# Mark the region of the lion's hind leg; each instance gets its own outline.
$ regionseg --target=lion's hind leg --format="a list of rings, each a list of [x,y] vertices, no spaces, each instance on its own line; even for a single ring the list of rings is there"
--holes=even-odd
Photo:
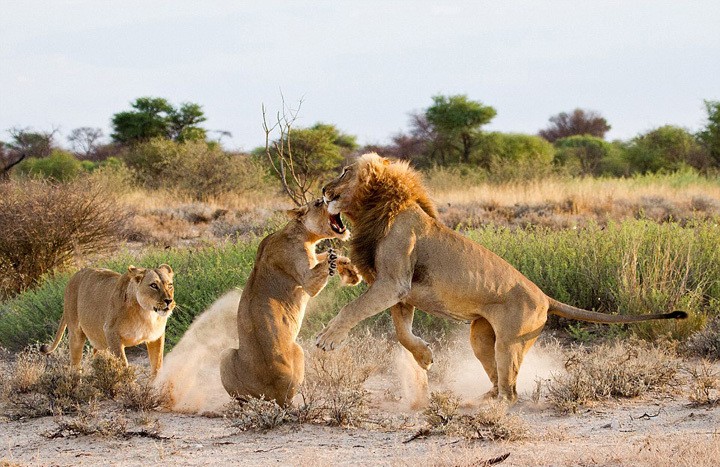
[[[486,393],[484,397],[496,398],[498,395],[498,372],[495,354],[496,335],[493,329],[489,322],[484,318],[480,317],[472,322],[470,330],[470,340],[471,346],[476,357],[482,364],[493,386],[491,390]]]
[[[86,335],[79,326],[68,325],[68,336],[71,365],[76,368],[79,368],[81,364],[83,354],[83,350],[86,340]]]
[[[528,330],[519,332],[515,332],[506,330],[502,333],[496,333],[495,352],[495,358],[497,367],[498,389],[498,396],[502,399],[514,404],[517,399],[517,391],[516,386],[519,369],[525,356],[537,339],[544,325],[544,320],[533,327],[527,326]]]

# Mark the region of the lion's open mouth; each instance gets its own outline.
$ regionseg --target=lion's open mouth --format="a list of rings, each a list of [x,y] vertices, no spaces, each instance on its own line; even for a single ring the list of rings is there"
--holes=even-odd
[[[345,232],[346,228],[342,221],[340,214],[339,213],[334,215],[329,215],[330,227],[335,233],[342,234]]]

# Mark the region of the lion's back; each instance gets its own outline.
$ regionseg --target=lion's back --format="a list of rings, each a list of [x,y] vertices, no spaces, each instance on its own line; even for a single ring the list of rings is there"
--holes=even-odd
[[[78,319],[82,321],[93,320],[105,315],[106,310],[111,306],[113,293],[122,274],[106,269],[85,268],[79,271],[71,278],[65,291],[65,312],[71,315],[66,317],[72,321]]]

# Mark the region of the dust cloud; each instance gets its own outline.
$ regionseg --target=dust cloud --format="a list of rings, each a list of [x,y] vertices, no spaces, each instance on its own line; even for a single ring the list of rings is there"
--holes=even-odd
[[[401,398],[413,408],[425,407],[429,391],[450,391],[459,397],[463,406],[476,406],[482,403],[482,396],[491,389],[492,385],[481,363],[474,355],[470,346],[467,334],[461,333],[442,343],[435,343],[432,347],[435,355],[433,367],[426,373],[415,362],[411,354],[403,348],[396,361],[396,367],[400,381]],[[564,370],[562,352],[559,346],[550,342],[544,343],[536,343],[527,354],[520,368],[517,383],[518,394],[522,398],[529,398],[536,389],[538,380],[545,381]]]
[[[172,410],[187,413],[200,413],[217,411],[232,400],[221,384],[219,368],[220,356],[223,350],[232,347],[237,347],[238,337],[236,320],[241,291],[236,289],[226,293],[195,319],[176,346],[167,354],[155,384],[159,387],[164,386],[170,393]]]

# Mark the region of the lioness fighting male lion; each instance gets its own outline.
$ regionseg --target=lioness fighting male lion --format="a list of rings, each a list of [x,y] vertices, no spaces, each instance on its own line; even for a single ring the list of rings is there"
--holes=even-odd
[[[524,356],[540,334],[549,313],[568,318],[601,323],[625,323],[656,319],[682,319],[688,316],[683,312],[629,316],[610,315],[579,309],[559,302],[547,296],[532,282],[508,263],[481,245],[443,225],[421,182],[419,174],[405,162],[392,162],[372,153],[361,156],[357,162],[344,168],[340,176],[325,185],[323,195],[331,214],[345,214],[353,223],[350,258],[370,286],[365,293],[341,309],[317,338],[317,347],[331,351],[345,340],[351,328],[361,321],[390,307],[399,340],[414,356],[420,365],[426,367],[433,361],[426,343],[412,334],[413,311],[416,306],[431,314],[471,322],[470,341],[475,355],[481,362],[494,387],[487,396],[497,397],[512,403],[517,399],[516,380]]]
[[[153,376],[162,367],[166,322],[175,306],[172,268],[166,263],[154,269],[137,268],[130,265],[124,275],[107,269],[83,269],[74,274],[65,289],[63,314],[53,344],[41,346],[41,352],[48,354],[56,349],[67,326],[71,361],[72,366],[80,366],[85,340],[89,340],[95,351],[107,349],[127,365],[124,348],[146,343]]]
[[[316,254],[315,247],[320,240],[328,238],[347,239],[350,235],[338,215],[330,215],[322,198],[288,212],[292,219],[282,229],[265,237],[259,245],[253,269],[244,287],[237,311],[238,348],[226,349],[221,356],[220,373],[223,386],[230,395],[241,400],[251,397],[263,397],[284,406],[290,403],[304,377],[304,351],[296,342],[309,298],[317,295],[327,284],[329,276],[338,273],[345,285],[357,285],[362,279],[348,259],[331,251]]]

